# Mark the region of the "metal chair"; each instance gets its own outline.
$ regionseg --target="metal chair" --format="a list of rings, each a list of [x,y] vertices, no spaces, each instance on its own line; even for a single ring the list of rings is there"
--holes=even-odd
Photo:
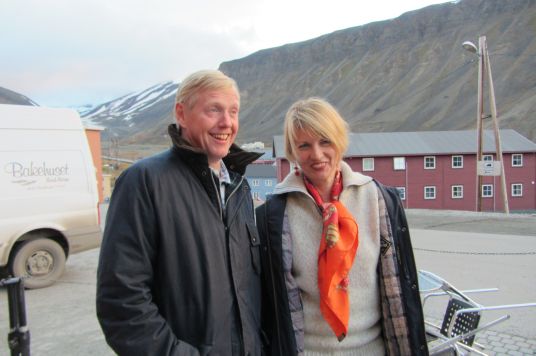
[[[485,355],[484,351],[485,347],[475,342],[475,338],[477,334],[511,317],[507,314],[481,325],[481,317],[484,311],[500,310],[529,307],[535,307],[536,303],[510,304],[506,305],[484,306],[471,299],[467,294],[497,291],[497,288],[477,289],[460,291],[444,279],[428,271],[419,270],[419,283],[424,307],[427,300],[432,297],[448,296],[448,301],[441,326],[425,320],[430,355],[467,355],[471,353]]]

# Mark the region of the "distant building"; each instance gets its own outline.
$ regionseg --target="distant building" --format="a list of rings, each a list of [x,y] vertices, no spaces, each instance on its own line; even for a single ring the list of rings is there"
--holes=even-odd
[[[262,156],[257,160],[248,166],[246,170],[245,175],[251,188],[252,198],[257,201],[262,201],[266,200],[267,195],[271,194],[277,182],[277,172],[274,159],[271,150],[265,150]]]
[[[101,133],[104,129],[103,127],[95,125],[84,124],[84,128],[92,156],[95,169],[96,178],[97,182],[99,198],[99,202],[102,203],[104,200],[104,185],[102,169],[102,163],[101,140]]]
[[[344,159],[354,170],[373,177],[384,183],[398,188],[406,208],[461,210],[475,211],[477,202],[476,157],[476,130],[452,131],[357,133],[350,134],[350,145]],[[508,204],[511,211],[536,210],[536,144],[513,130],[505,129],[500,131],[506,180]],[[499,176],[484,176],[482,180],[482,211],[504,211]],[[283,136],[274,136],[273,151],[277,169],[277,181],[281,181],[289,172],[290,166],[284,155]],[[484,161],[496,161],[494,136],[492,130],[485,130],[483,140]]]

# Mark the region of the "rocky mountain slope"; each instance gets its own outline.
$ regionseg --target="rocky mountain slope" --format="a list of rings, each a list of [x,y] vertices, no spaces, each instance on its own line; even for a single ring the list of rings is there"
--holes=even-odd
[[[512,128],[536,142],[536,0],[462,0],[432,6],[406,13],[397,18],[342,30],[303,42],[262,50],[240,59],[222,63],[219,68],[237,80],[241,91],[241,106],[239,143],[261,141],[271,145],[272,136],[282,134],[282,124],[286,110],[295,100],[311,96],[325,97],[336,106],[355,132],[446,130],[472,129],[476,127],[478,57],[462,48],[461,44],[468,39],[478,45],[478,37],[484,35],[487,39],[499,119],[501,128]],[[103,133],[103,138],[115,137],[126,143],[167,144],[167,125],[173,121],[172,110],[177,83],[167,82],[108,102],[82,113],[83,117],[107,128]],[[489,102],[486,93],[484,112],[489,115]],[[0,87],[0,103],[6,97]]]
[[[469,39],[478,45],[478,35],[485,35],[487,39],[501,128],[513,128],[534,141],[536,134],[536,0],[463,0],[459,2],[436,5],[404,14],[398,18],[343,30],[304,42],[261,51],[241,59],[220,64],[221,69],[237,80],[242,94],[241,128],[240,139],[269,141],[273,135],[281,133],[284,114],[292,102],[303,97],[320,96],[329,99],[350,123],[352,130],[357,132],[443,130],[476,128],[478,56],[464,50],[460,44]],[[489,113],[488,105],[484,112]]]
[[[444,130],[469,129],[476,127],[477,88],[478,59],[476,55],[464,50],[461,45],[466,39],[478,44],[478,37],[485,34],[489,51],[500,126],[514,129],[532,140],[536,140],[536,24],[536,0],[463,0],[428,7],[404,14],[397,18],[342,30],[307,41],[259,51],[244,58],[222,63],[219,68],[237,80],[242,95],[241,128],[237,141],[242,142],[262,141],[270,145],[273,136],[282,133],[282,124],[286,110],[297,99],[312,96],[321,96],[332,102],[349,122],[352,130],[358,132]],[[160,142],[165,136],[167,124],[173,121],[170,111],[164,116],[153,115],[150,119],[153,123],[129,138],[139,142]],[[485,96],[485,113],[489,113],[489,100]],[[171,108],[173,102],[169,101],[159,103]]]
[[[112,137],[116,137],[123,141],[136,142],[139,140],[143,143],[158,143],[166,140],[164,135],[167,131],[161,131],[162,126],[166,126],[172,120],[171,115],[175,94],[177,90],[178,84],[171,82],[160,83],[145,90],[129,94],[111,101],[94,107],[87,111],[81,113],[82,117],[88,120],[95,124],[107,127],[103,132],[103,139],[108,139]],[[152,131],[155,127],[159,127],[156,131]],[[146,135],[149,130],[152,134]]]

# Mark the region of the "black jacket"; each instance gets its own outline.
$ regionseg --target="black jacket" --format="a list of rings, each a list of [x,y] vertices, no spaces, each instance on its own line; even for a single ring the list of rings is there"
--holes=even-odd
[[[97,314],[108,344],[120,355],[232,355],[231,340],[238,340],[245,355],[261,355],[260,328],[260,268],[259,241],[255,225],[250,189],[243,175],[247,164],[258,158],[258,154],[247,153],[234,146],[224,161],[234,183],[226,190],[226,207],[222,210],[219,195],[219,184],[209,168],[206,155],[187,147],[173,126],[170,131],[175,146],[162,153],[139,162],[128,169],[118,178],[109,207],[99,262],[97,280]]]
[[[261,258],[263,270],[262,280],[264,301],[262,315],[262,327],[268,340],[267,354],[289,356],[296,355],[296,343],[289,306],[289,302],[285,283],[282,259],[282,244],[281,239],[284,214],[286,203],[286,194],[272,196],[262,205],[256,209],[257,226],[261,240]],[[391,187],[386,187],[376,181],[385,203],[395,245],[398,267],[400,285],[402,289],[403,305],[409,330],[408,340],[412,355],[428,355],[424,326],[424,319],[419,292],[416,269],[407,221],[397,190]],[[395,345],[392,353],[400,355],[396,350],[396,335],[385,335],[388,328],[384,328],[384,339],[389,339],[391,343]],[[388,297],[383,296],[384,303],[388,305]],[[382,273],[380,265],[377,272]]]

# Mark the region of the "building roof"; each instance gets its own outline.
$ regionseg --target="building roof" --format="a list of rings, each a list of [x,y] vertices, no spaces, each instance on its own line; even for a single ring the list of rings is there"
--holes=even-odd
[[[246,169],[245,176],[249,178],[257,177],[266,178],[275,178],[277,177],[277,173],[276,168],[273,164],[249,164]]]
[[[363,157],[374,156],[391,156],[395,155],[408,156],[414,155],[469,154],[476,154],[477,141],[476,130],[466,130],[462,131],[432,131],[410,132],[350,133],[348,150],[345,156]],[[536,144],[512,129],[500,129],[501,144],[503,153],[522,152],[536,152]],[[483,153],[494,153],[496,149],[493,130],[484,130],[483,139]],[[285,158],[283,136],[274,136],[274,154],[276,158]]]

